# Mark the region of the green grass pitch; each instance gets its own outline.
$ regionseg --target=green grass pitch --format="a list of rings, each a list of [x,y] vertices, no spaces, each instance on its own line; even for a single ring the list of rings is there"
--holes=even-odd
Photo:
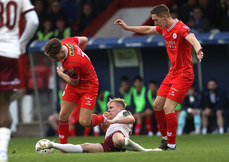
[[[177,137],[177,143],[178,151],[148,152],[133,152],[105,153],[95,153],[75,154],[71,153],[67,154],[59,154],[59,151],[57,150],[52,154],[36,154],[34,150],[35,144],[40,138],[12,138],[9,145],[9,162],[73,162],[137,162],[199,162],[229,162],[229,134],[225,134],[223,135],[185,135]],[[154,148],[158,146],[161,138],[154,136],[150,137],[146,136],[137,136],[139,137],[132,136],[131,139],[146,148]],[[69,138],[69,143],[77,144],[82,143],[88,142],[93,143],[99,143],[104,141],[104,137],[83,137]],[[58,138],[47,138],[50,140],[60,141]]]

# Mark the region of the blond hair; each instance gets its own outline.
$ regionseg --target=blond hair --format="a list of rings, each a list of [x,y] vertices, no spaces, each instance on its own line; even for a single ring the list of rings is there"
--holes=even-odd
[[[110,103],[115,102],[120,105],[122,105],[120,106],[124,108],[122,109],[126,109],[126,104],[127,106],[125,99],[119,98],[112,98],[114,99],[110,98],[107,104],[107,107]]]

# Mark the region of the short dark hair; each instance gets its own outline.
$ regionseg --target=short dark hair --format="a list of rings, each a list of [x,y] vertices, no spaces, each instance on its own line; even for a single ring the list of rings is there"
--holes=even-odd
[[[161,17],[165,14],[169,17],[171,17],[169,9],[166,5],[162,4],[160,5],[158,5],[151,10],[151,14],[155,14],[159,17]]]
[[[217,82],[215,78],[211,78],[207,81],[209,82],[212,81],[216,83],[217,85]]]
[[[157,85],[157,82],[153,80],[151,80],[149,84],[153,84]]]
[[[50,57],[55,59],[57,54],[59,54],[60,50],[61,52],[62,44],[60,40],[58,40],[60,39],[54,38],[50,40],[49,40],[44,47],[44,51],[45,55],[46,55]]]
[[[120,80],[122,82],[130,82],[129,78],[126,76],[122,76]]]
[[[133,81],[135,82],[136,80],[140,80],[138,81],[143,82],[143,80],[140,76],[136,76],[136,78],[135,76]]]

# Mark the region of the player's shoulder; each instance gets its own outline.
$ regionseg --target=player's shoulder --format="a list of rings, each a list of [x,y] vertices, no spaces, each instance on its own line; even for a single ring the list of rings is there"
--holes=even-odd
[[[185,24],[181,21],[179,20],[177,24],[177,29],[181,30],[182,31],[186,31],[191,29]]]
[[[119,113],[121,113],[123,117],[125,117],[131,115],[132,115],[130,111],[124,110],[123,110]]]

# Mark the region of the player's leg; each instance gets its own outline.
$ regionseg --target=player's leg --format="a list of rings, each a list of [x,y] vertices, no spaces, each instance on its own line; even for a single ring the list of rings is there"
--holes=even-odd
[[[87,93],[82,96],[81,96],[80,100],[81,104],[80,112],[79,123],[84,127],[93,127],[103,122],[108,118],[103,115],[99,115],[93,114],[96,101],[97,95],[97,91],[95,94],[95,92],[93,93]]]
[[[51,115],[48,117],[48,122],[52,128],[56,133],[57,135],[58,133],[58,128],[59,114],[57,113],[55,113]]]
[[[91,152],[91,153],[94,152],[104,152],[102,145],[98,143],[92,144],[92,143],[76,144],[78,145],[70,144],[63,144],[52,142],[50,141],[46,147],[44,148],[54,148],[66,153],[76,153]]]
[[[177,120],[175,112],[175,109],[178,103],[178,102],[175,101],[169,98],[167,98],[165,103],[164,108],[166,118],[167,128],[167,136],[168,142],[167,146],[170,148],[174,149],[176,146],[176,138],[177,124]]]
[[[135,129],[134,134],[135,132],[135,136],[139,136],[141,132],[142,126],[142,115],[141,117],[140,113],[136,113],[133,115],[136,121]]]
[[[220,110],[220,109],[216,111],[217,124],[219,129],[219,133],[222,134],[224,133],[224,123],[223,114],[223,110]]]
[[[142,118],[145,118],[145,123],[147,130],[148,136],[153,136],[153,122],[152,118],[153,110],[150,108],[146,108],[145,111],[144,110],[141,114]]]
[[[187,113],[186,111],[182,110],[180,113],[178,121],[178,125],[177,132],[178,135],[182,135],[183,133],[184,128],[186,123],[186,119]]]
[[[11,117],[9,109],[10,101],[10,95],[13,94],[9,91],[0,91],[0,161],[3,160],[7,160],[8,145],[10,140],[11,131],[10,128],[12,120]]]
[[[79,123],[84,127],[93,127],[103,122],[105,122],[103,121],[107,119],[102,115],[99,115],[93,114],[93,110],[86,108],[81,108],[80,111]]]
[[[202,134],[206,135],[207,133],[208,122],[208,118],[211,114],[212,113],[211,109],[207,108],[203,110],[202,113]]]
[[[69,120],[72,113],[77,106],[75,103],[63,100],[62,99],[61,106],[61,110],[59,114],[59,122],[58,129],[60,142],[61,144],[65,144],[68,143],[69,129]]]
[[[194,120],[195,134],[200,134],[201,126],[201,113],[200,109],[196,109],[196,111],[195,109],[196,113],[192,115],[194,115]]]
[[[125,136],[121,133],[115,133],[114,135],[113,133],[112,139],[113,143],[116,148],[124,148],[130,151],[152,151],[152,149],[146,149],[141,146],[138,144],[134,142],[128,138],[124,137]]]

